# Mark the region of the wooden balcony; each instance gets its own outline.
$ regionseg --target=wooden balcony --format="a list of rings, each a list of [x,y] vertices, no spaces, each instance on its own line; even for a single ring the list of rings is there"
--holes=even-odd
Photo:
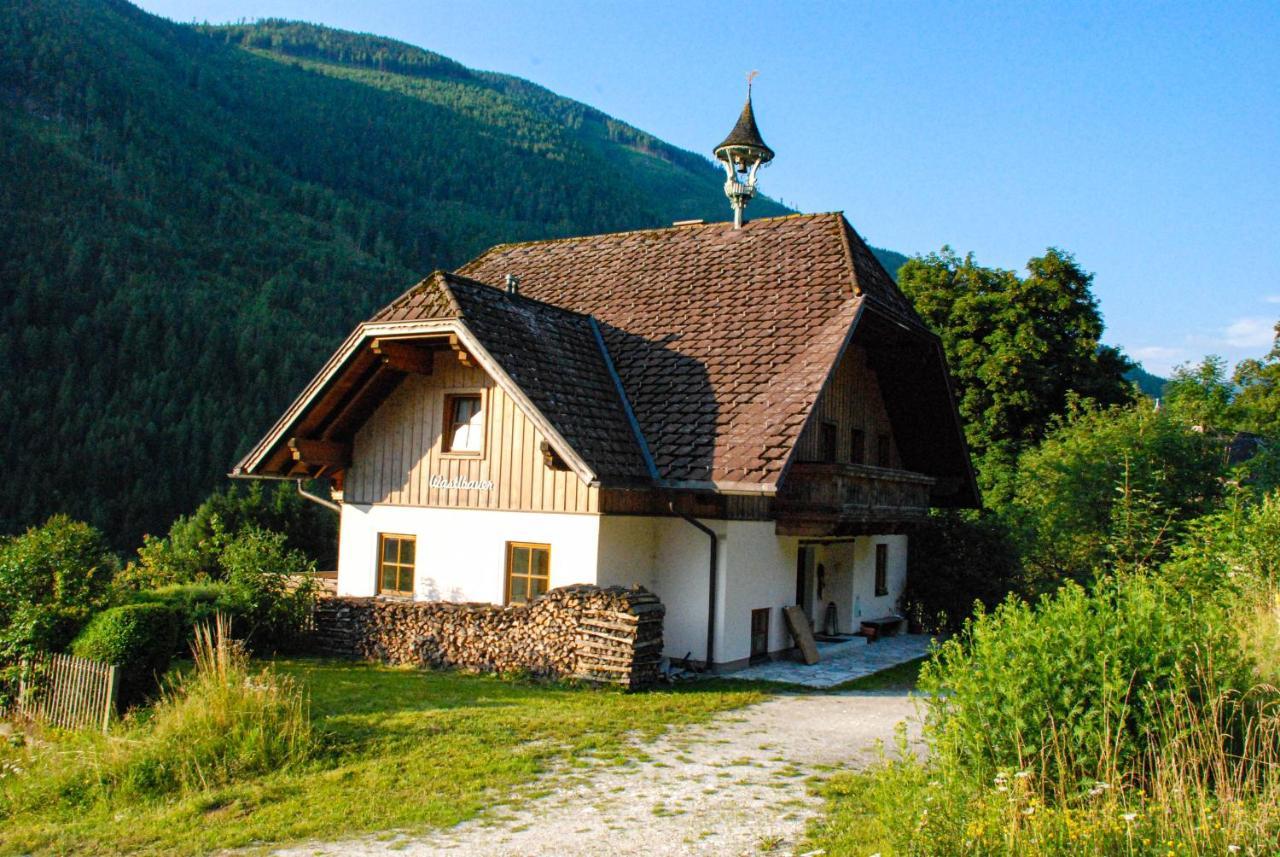
[[[788,472],[775,501],[776,530],[779,535],[808,536],[838,536],[893,532],[926,516],[930,506],[930,492],[936,480],[915,472],[855,464],[797,463]]]

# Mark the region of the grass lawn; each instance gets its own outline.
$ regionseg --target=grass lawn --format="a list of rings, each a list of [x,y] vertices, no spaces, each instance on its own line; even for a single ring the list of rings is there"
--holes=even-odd
[[[320,838],[336,838],[392,829],[418,829],[456,824],[508,798],[554,764],[590,758],[621,761],[644,753],[629,738],[653,739],[668,726],[700,722],[714,713],[760,701],[765,696],[757,686],[729,681],[700,682],[639,694],[324,660],[280,660],[274,668],[297,679],[309,690],[313,722],[326,734],[326,755],[299,772],[279,773],[173,801],[125,804],[106,800],[86,810],[55,807],[2,819],[0,849],[5,853],[197,853],[222,848]]]
[[[915,690],[918,681],[920,670],[929,657],[921,657],[845,683],[832,688],[830,692],[858,691],[890,691],[909,692]]]

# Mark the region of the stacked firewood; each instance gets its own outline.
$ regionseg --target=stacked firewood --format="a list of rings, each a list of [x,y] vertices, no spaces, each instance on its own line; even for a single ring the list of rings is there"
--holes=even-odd
[[[577,655],[575,676],[582,679],[616,684],[632,689],[651,686],[658,680],[663,642],[663,620],[665,609],[657,597],[641,588],[622,591],[625,604],[620,604],[614,590],[604,590],[600,594],[608,597],[593,599],[583,612],[576,633]]]
[[[522,672],[541,677],[574,677],[638,689],[657,680],[662,644],[663,605],[647,590],[575,585],[550,591],[530,605],[503,607],[497,605],[334,597],[317,602],[313,643],[319,653],[399,664],[415,664],[488,672]]]

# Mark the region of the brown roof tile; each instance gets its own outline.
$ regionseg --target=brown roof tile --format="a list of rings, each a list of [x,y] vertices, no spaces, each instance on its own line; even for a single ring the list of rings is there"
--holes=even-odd
[[[841,214],[787,216],[749,222],[740,231],[721,223],[498,246],[460,269],[458,273],[482,282],[501,283],[507,274],[519,275],[522,295],[595,317],[661,476],[671,480],[775,484],[864,299],[910,323],[920,324],[910,305]]]

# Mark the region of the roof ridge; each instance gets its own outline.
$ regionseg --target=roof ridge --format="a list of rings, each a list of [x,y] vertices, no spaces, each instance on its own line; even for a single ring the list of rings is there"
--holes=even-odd
[[[650,227],[614,232],[597,233],[589,235],[569,236],[500,243],[492,246],[456,270],[461,271],[476,266],[489,256],[521,247],[573,243],[605,238],[616,238],[689,229],[698,229],[719,226],[732,227],[732,220],[707,222],[699,224],[686,223],[659,227]],[[797,219],[820,219],[834,216],[843,219],[843,210],[833,210],[820,212],[795,212],[788,214],[747,220],[747,225]]]

